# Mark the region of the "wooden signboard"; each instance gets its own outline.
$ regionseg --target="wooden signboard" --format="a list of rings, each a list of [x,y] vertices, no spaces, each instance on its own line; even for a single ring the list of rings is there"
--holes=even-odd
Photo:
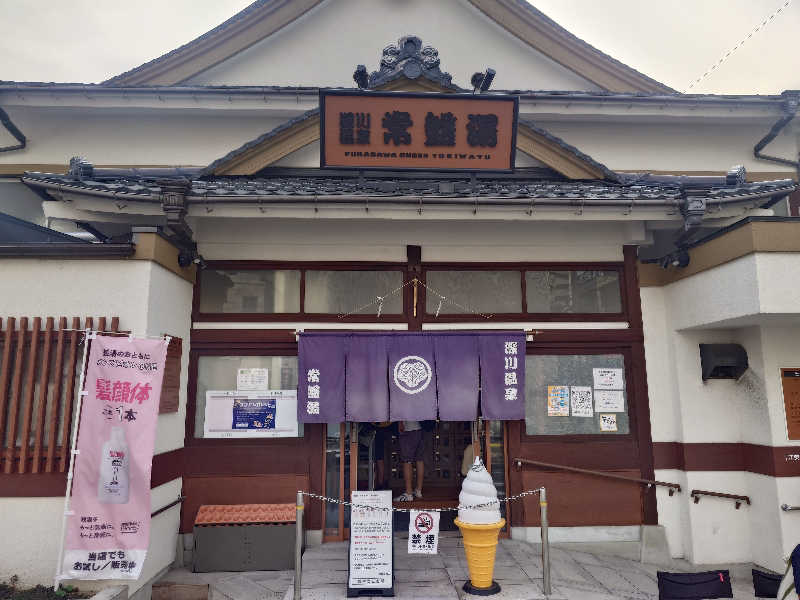
[[[517,96],[493,95],[396,93],[320,90],[321,125],[320,166],[330,168],[454,171],[511,171],[514,166],[518,104]]]
[[[782,379],[782,383],[788,438],[790,440],[800,440],[800,369],[781,369]]]

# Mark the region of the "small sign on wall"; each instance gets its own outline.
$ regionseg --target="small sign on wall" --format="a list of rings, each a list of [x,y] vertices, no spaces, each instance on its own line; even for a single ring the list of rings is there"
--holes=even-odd
[[[800,440],[800,368],[793,369],[781,369],[783,394],[785,409],[788,440]]]

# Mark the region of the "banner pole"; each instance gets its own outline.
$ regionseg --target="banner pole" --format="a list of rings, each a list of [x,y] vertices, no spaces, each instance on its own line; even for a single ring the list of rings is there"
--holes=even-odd
[[[76,448],[76,442],[82,406],[83,397],[86,393],[84,389],[86,364],[88,355],[89,340],[95,338],[90,329],[86,328],[84,332],[84,346],[79,377],[78,396],[76,403],[75,414],[71,435],[71,442],[65,450],[71,453],[69,464],[64,502],[60,543],[57,568],[54,583],[54,591],[58,591],[62,577],[62,566],[64,555],[64,544],[66,532],[67,518],[72,513],[69,509],[74,473],[75,458],[79,452]],[[69,415],[64,415],[64,418],[69,418]]]
[[[296,521],[295,560],[294,558],[295,568],[294,589],[293,600],[301,600],[302,578],[302,558],[303,536],[304,538],[303,527],[304,500],[303,491],[298,491],[296,502]]]

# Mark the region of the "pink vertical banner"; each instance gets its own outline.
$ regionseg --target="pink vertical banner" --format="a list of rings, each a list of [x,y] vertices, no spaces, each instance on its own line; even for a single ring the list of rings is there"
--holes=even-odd
[[[92,341],[87,365],[76,455],[70,514],[67,520],[64,557],[61,576],[65,579],[137,579],[140,575],[148,546],[151,514],[150,490],[152,459],[168,340],[99,336]]]

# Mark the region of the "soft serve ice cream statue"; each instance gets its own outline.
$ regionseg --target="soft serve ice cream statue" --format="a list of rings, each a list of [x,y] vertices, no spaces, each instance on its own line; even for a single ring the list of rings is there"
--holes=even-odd
[[[459,497],[459,505],[458,518],[462,523],[475,524],[489,524],[501,521],[500,508],[497,492],[491,477],[479,456],[471,468],[462,484],[462,488]]]
[[[463,482],[459,500],[459,512],[455,523],[461,531],[471,579],[463,585],[466,592],[482,595],[488,595],[500,592],[500,586],[492,580],[495,557],[499,531],[504,527],[505,521],[500,514],[500,506],[495,486],[481,459],[478,456]]]

